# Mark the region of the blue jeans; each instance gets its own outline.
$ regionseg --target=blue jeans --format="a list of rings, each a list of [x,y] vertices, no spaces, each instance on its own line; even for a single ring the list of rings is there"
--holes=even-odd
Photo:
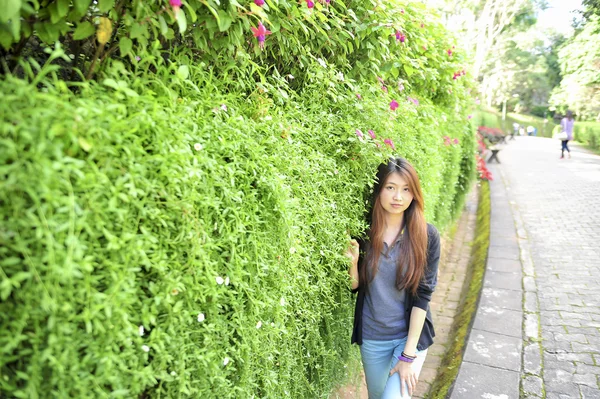
[[[410,398],[407,387],[404,383],[404,396],[401,395],[400,386],[400,378],[397,372],[390,376],[389,373],[398,362],[398,358],[404,349],[406,342],[406,338],[387,341],[364,340],[360,348],[362,361],[366,379],[369,396],[369,399],[405,399]],[[427,350],[416,352],[417,358],[411,365],[417,376],[418,376],[425,360]]]

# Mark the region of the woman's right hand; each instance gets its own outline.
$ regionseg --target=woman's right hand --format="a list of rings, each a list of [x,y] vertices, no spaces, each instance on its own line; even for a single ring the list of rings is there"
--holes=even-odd
[[[358,263],[359,257],[359,251],[360,247],[358,243],[355,239],[352,239],[349,245],[345,254],[351,261],[353,267],[356,267]]]

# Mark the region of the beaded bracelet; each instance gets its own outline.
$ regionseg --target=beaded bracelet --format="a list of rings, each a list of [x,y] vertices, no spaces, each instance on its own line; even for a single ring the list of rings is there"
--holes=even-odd
[[[406,357],[402,355],[400,355],[399,357],[398,355],[398,360],[401,361],[405,362],[410,363],[414,362],[415,359],[413,359]]]

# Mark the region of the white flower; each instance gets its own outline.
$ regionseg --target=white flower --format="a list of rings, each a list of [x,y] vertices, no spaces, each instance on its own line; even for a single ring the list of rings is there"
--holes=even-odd
[[[198,143],[195,143],[194,148],[197,151],[201,151],[203,148],[202,144]]]
[[[344,81],[344,76],[342,72],[338,72],[338,75],[337,73],[336,78],[340,81]]]
[[[150,350],[149,346],[145,345],[144,345],[140,348],[145,352],[149,352]]]
[[[295,247],[291,247],[289,251],[291,254],[294,254],[296,251]]]
[[[225,104],[221,104],[220,109],[224,111],[227,111],[228,110],[226,105]]]
[[[283,306],[287,305],[286,304],[285,298],[283,297],[281,297],[280,301],[280,305]]]
[[[262,322],[260,321],[259,320],[256,326],[257,329],[260,329],[262,326]]]
[[[217,275],[216,280],[217,284],[222,285],[224,283],[224,279],[222,277],[218,276]]]
[[[227,357],[225,357],[223,361],[223,365],[226,366],[227,366],[230,361],[231,360]]]
[[[320,250],[320,254],[321,256],[325,256],[325,254],[323,250]]]
[[[139,328],[139,335],[142,336],[143,336],[145,331],[144,332],[144,328],[143,325],[140,325]]]
[[[226,277],[225,282],[225,284],[227,287],[230,283],[230,281],[229,277]]]
[[[328,67],[327,66],[327,65],[323,59],[319,58],[317,58],[318,63],[324,68]]]
[[[288,74],[287,77],[289,80],[293,80],[294,78],[295,77],[291,74]]]
[[[271,323],[271,327],[274,327],[275,325],[272,321]]]
[[[205,319],[205,315],[203,313],[199,313],[197,317],[198,322],[203,322]]]
[[[170,375],[172,376],[176,376],[177,375],[175,371],[171,371]]]

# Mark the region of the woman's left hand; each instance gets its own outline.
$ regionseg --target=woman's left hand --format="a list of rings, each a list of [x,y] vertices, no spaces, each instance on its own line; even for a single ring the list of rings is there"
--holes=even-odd
[[[408,395],[412,396],[418,382],[418,378],[416,374],[413,370],[410,363],[399,360],[395,366],[390,372],[390,376],[394,374],[394,373],[398,373],[400,378],[400,387],[401,395],[404,396],[404,382],[408,389]]]

